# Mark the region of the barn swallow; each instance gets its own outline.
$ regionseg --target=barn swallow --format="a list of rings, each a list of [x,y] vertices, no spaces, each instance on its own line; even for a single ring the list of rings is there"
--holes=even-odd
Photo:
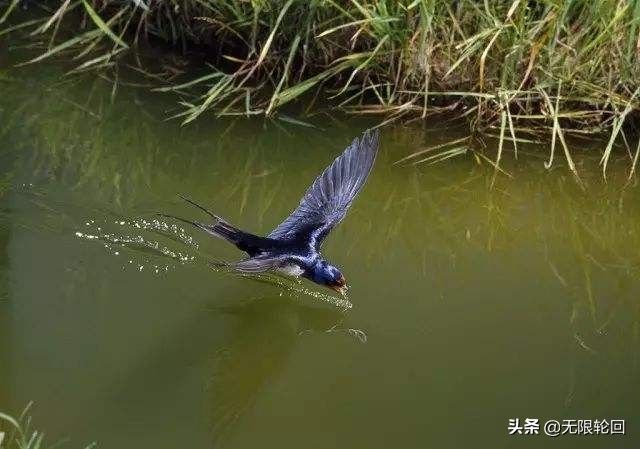
[[[187,220],[174,216],[164,215],[190,224],[216,237],[226,240],[248,254],[247,258],[226,265],[242,273],[259,273],[271,271],[280,272],[293,277],[302,277],[323,286],[331,288],[344,296],[347,288],[346,280],[340,270],[323,258],[320,251],[322,243],[333,228],[342,221],[354,199],[363,186],[373,166],[378,149],[379,132],[367,130],[360,139],[356,138],[324,171],[307,190],[296,209],[280,224],[264,238],[242,230],[187,197],[179,196],[184,200],[208,214],[214,220],[211,224]]]

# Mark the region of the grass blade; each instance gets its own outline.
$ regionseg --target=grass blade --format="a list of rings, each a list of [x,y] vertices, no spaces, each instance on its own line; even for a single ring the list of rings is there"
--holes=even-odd
[[[81,0],[88,14],[101,31],[105,34],[111,39],[118,45],[126,49],[130,48],[124,41],[111,31],[109,27],[101,18],[86,0]]]

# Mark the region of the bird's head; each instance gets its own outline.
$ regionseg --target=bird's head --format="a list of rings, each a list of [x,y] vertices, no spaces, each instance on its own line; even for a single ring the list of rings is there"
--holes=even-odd
[[[345,296],[347,288],[346,281],[339,269],[329,264],[325,261],[322,261],[316,265],[313,272],[313,281],[319,284],[324,285],[334,290],[344,296]]]

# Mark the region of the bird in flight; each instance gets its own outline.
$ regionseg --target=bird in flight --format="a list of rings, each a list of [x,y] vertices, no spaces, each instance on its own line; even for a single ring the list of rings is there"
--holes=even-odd
[[[303,277],[321,285],[331,288],[344,296],[347,288],[346,280],[340,270],[321,256],[321,245],[329,233],[345,216],[352,202],[363,186],[373,166],[377,154],[379,137],[378,131],[367,130],[360,139],[356,138],[323,172],[306,191],[298,206],[287,218],[265,237],[258,236],[242,230],[188,198],[179,196],[184,200],[205,212],[214,220],[211,224],[191,221],[168,215],[164,215],[190,224],[216,237],[224,239],[249,255],[245,258],[235,263],[226,264],[241,273],[258,273],[270,271],[280,272],[295,277]]]

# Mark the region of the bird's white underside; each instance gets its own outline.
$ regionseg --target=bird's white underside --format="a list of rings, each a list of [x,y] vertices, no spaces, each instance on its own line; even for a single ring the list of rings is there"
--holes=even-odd
[[[301,276],[304,272],[304,271],[299,265],[292,263],[284,265],[283,265],[278,268],[278,272],[279,271],[289,276],[297,277]]]

